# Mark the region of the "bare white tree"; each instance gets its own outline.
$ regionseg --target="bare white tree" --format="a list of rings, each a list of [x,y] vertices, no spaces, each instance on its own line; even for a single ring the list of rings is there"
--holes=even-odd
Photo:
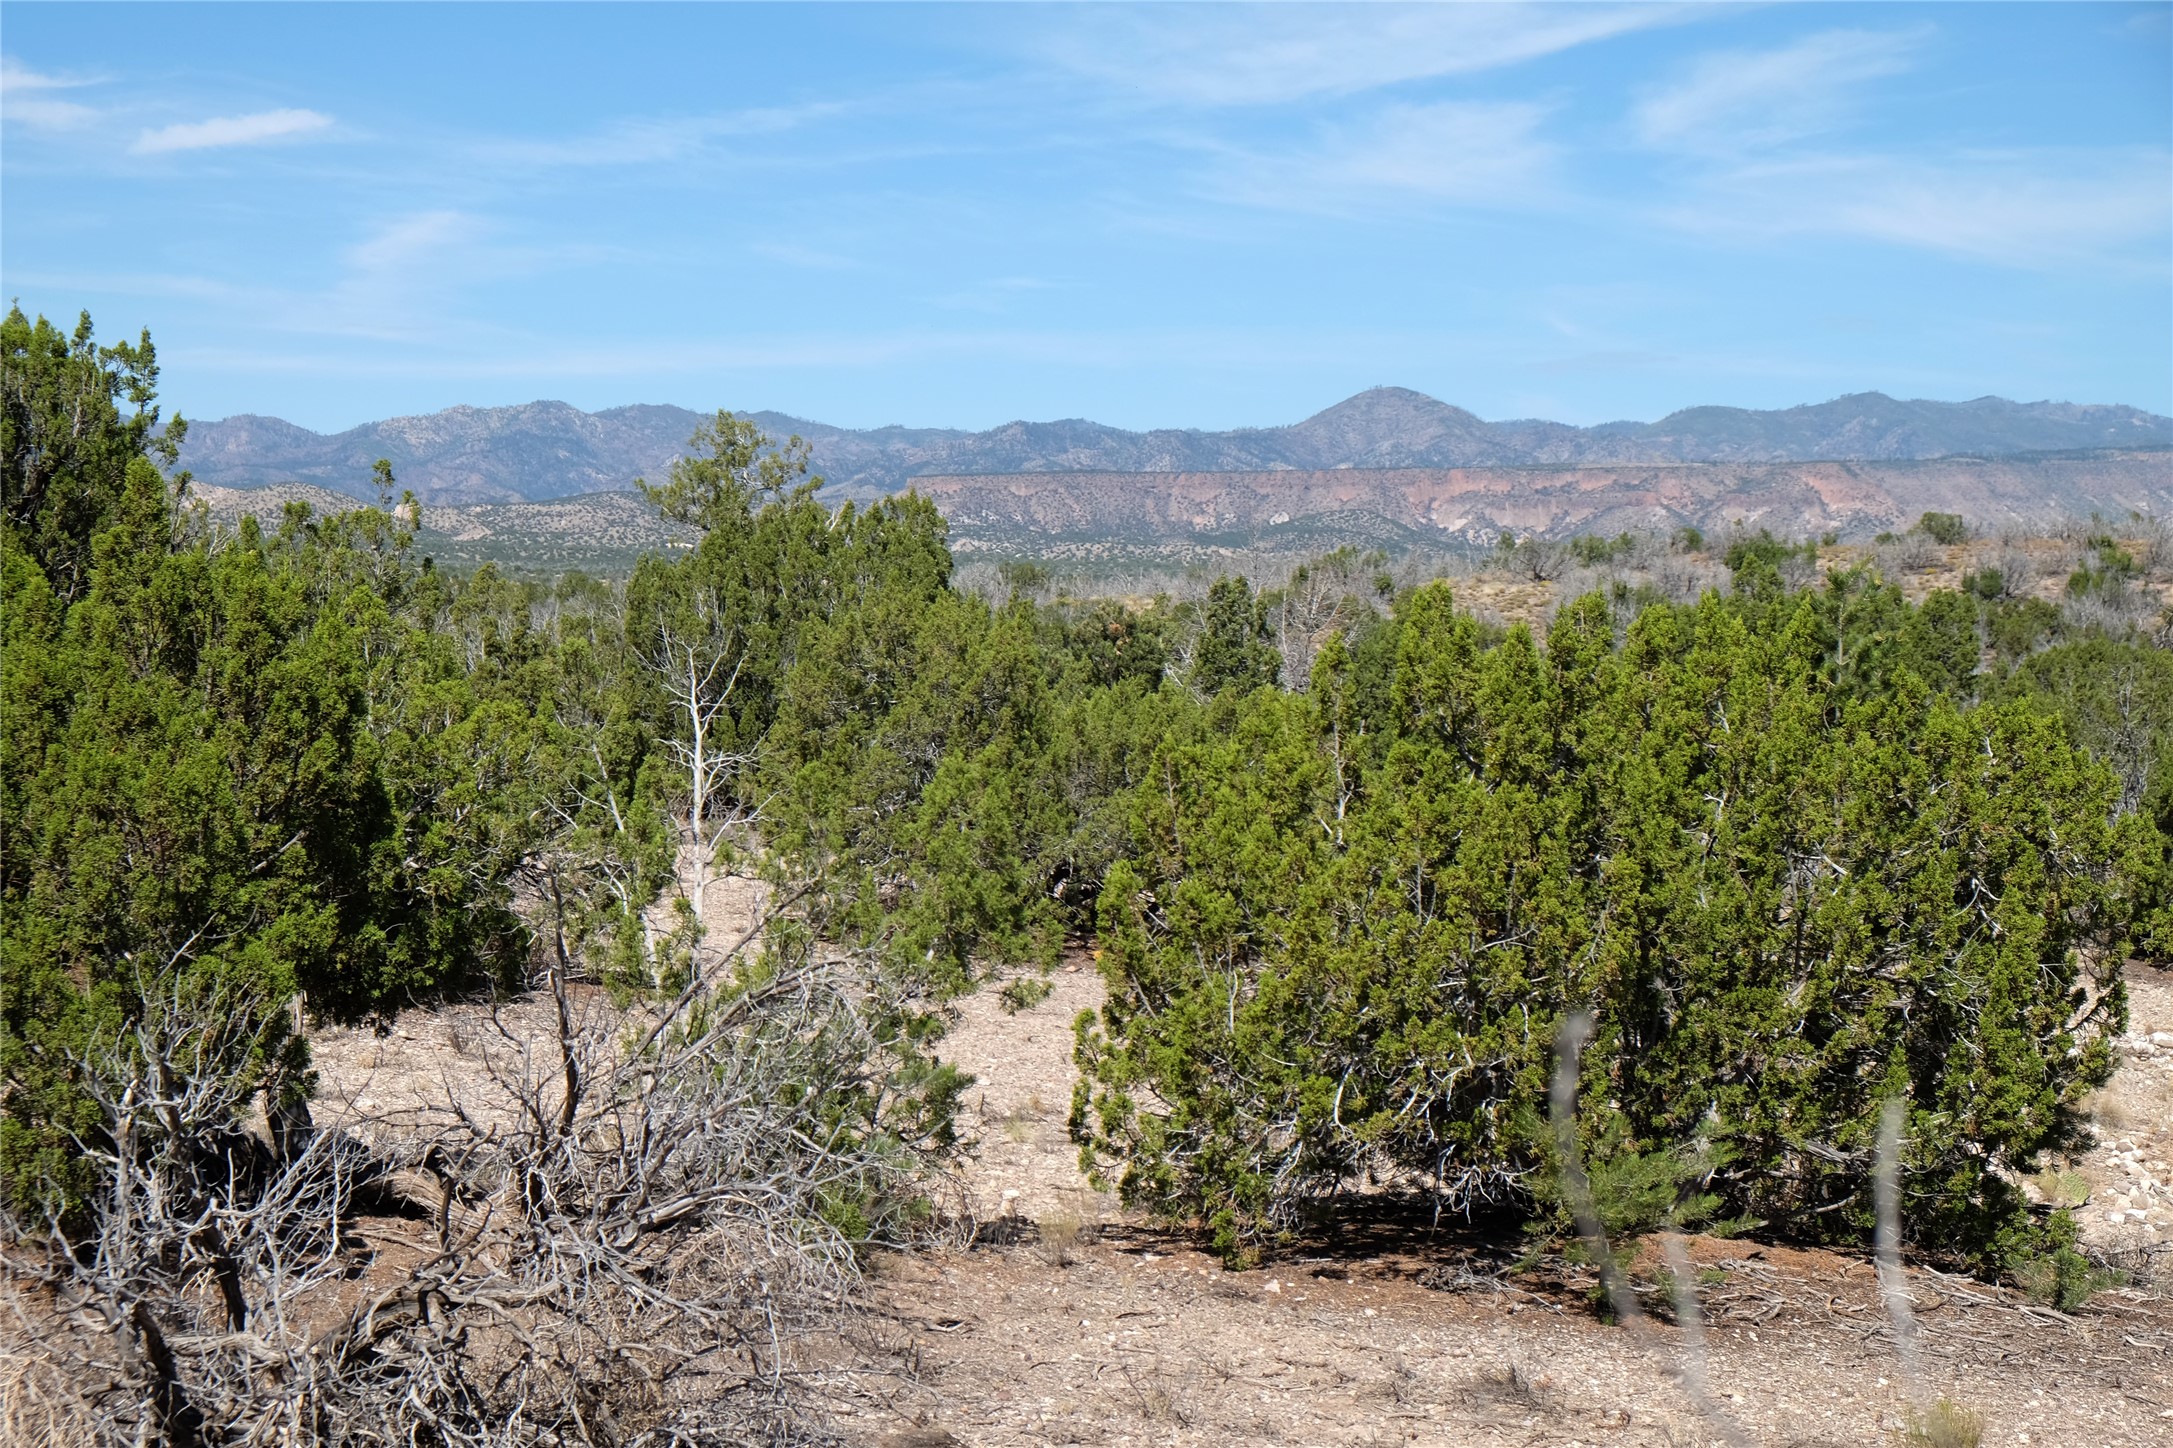
[[[1281,681],[1286,690],[1303,693],[1309,686],[1315,655],[1329,634],[1350,628],[1369,606],[1360,597],[1361,575],[1369,564],[1385,563],[1385,557],[1368,558],[1347,547],[1293,568],[1275,598],[1276,639],[1281,659]]]
[[[678,897],[686,901],[694,928],[694,973],[698,979],[703,971],[702,939],[708,931],[708,891],[731,836],[756,824],[760,809],[746,800],[742,788],[753,760],[748,750],[731,747],[731,704],[746,661],[745,635],[714,592],[696,585],[684,607],[662,617],[643,659],[665,691],[684,732],[667,738],[663,747],[685,783],[678,814],[681,848]]]

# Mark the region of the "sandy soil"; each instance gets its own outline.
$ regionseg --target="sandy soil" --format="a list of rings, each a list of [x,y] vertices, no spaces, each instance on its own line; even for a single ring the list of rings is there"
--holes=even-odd
[[[967,1100],[984,1133],[966,1185],[982,1213],[1001,1219],[974,1249],[887,1258],[874,1265],[879,1303],[911,1332],[917,1376],[844,1403],[840,1425],[852,1438],[893,1448],[1051,1443],[1684,1445],[1726,1442],[1728,1429],[1701,1416],[1679,1381],[1692,1363],[1674,1326],[1608,1327],[1593,1317],[1582,1280],[1548,1273],[1508,1274],[1509,1248],[1418,1222],[1355,1223],[1345,1237],[1250,1273],[1230,1274],[1184,1239],[1130,1219],[1081,1181],[1063,1123],[1073,1079],[1070,1020],[1100,997],[1091,965],[1075,960],[1042,1006],[1011,1016],[987,992],[966,1002],[945,1053],[981,1079]],[[1985,1444],[2173,1445],[2173,1303],[2137,1290],[2109,1291],[2073,1318],[2028,1306],[2016,1292],[1919,1270],[1911,1279],[1922,1334],[1920,1394],[1946,1397],[1985,1415]],[[1699,1239],[1690,1245],[1701,1272],[1712,1393],[1743,1442],[1797,1447],[1892,1443],[1911,1401],[1867,1261],[1831,1253]],[[2103,1193],[2130,1160],[2162,1160],[2169,1121],[2125,1129],[2078,1163]],[[2146,1100],[2164,1078],[2159,1047],[2132,1050],[2109,1100]],[[2155,975],[2137,981],[2134,1041],[2146,1041],[2173,1007],[2173,984]]]

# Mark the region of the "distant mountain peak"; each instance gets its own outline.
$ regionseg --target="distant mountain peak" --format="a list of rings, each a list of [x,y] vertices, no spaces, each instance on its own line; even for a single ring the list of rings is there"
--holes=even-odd
[[[1397,386],[1378,386],[1361,391],[1314,414],[1298,426],[1338,417],[1399,417],[1445,415],[1478,422],[1476,415],[1424,393]]]

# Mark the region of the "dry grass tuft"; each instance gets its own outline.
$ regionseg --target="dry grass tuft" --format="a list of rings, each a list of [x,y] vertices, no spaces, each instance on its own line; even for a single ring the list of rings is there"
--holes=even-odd
[[[1070,1266],[1085,1230],[1085,1224],[1077,1214],[1067,1211],[1050,1215],[1039,1220],[1033,1248],[1036,1255],[1049,1266],[1061,1268]]]
[[[1983,1440],[1986,1419],[1982,1413],[1959,1405],[1943,1397],[1927,1407],[1910,1410],[1897,1441],[1906,1448],[1979,1448]]]
[[[1500,1365],[1481,1369],[1465,1390],[1465,1396],[1475,1401],[1536,1412],[1551,1412],[1557,1405],[1557,1398],[1550,1380],[1543,1375],[1535,1376],[1513,1358]]]
[[[1138,1401],[1140,1413],[1150,1421],[1180,1427],[1189,1426],[1192,1420],[1181,1385],[1159,1370],[1136,1374],[1127,1368],[1126,1379]]]

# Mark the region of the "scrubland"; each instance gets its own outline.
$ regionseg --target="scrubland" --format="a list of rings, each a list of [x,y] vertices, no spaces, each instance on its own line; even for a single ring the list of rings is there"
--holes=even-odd
[[[2173,958],[2173,669],[2165,540],[2143,520],[1990,541],[1941,513],[1859,550],[1766,534],[1498,542],[1450,574],[1344,547],[1265,576],[1187,576],[1099,594],[1022,563],[969,575],[926,499],[826,508],[797,449],[721,415],[645,502],[689,546],[644,551],[622,579],[439,567],[386,462],[377,506],[228,525],[178,488],[149,345],[107,346],[9,315],[7,439],[0,880],[0,1428],[19,1441],[167,1447],[652,1448],[791,1442],[2148,1442],[2166,1436],[2166,963]]]

